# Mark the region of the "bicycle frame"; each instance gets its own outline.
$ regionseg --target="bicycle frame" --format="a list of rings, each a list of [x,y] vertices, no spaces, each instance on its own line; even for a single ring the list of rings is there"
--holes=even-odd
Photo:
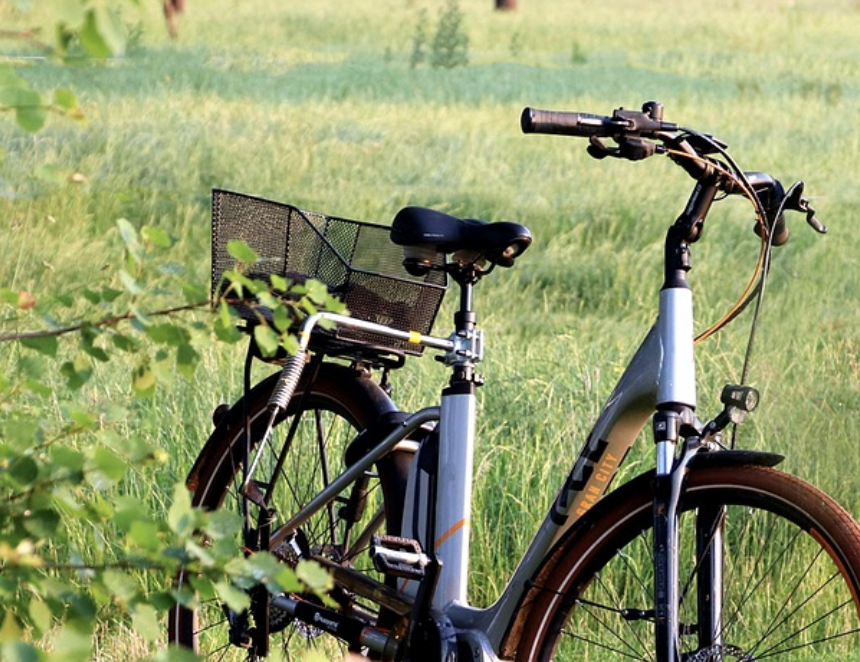
[[[696,403],[692,291],[688,284],[690,229],[708,213],[715,186],[697,183],[686,209],[672,227],[666,238],[666,277],[660,295],[658,316],[613,390],[544,519],[501,596],[489,608],[477,609],[468,604],[467,587],[476,401],[474,378],[454,380],[442,393],[440,406],[427,408],[413,414],[377,444],[363,459],[348,469],[274,534],[274,542],[285,539],[379,459],[427,422],[438,420],[438,462],[435,469],[440,482],[432,489],[430,477],[416,458],[410,475],[402,536],[420,540],[428,556],[442,559],[432,598],[432,610],[444,615],[473,652],[473,660],[496,660],[531,579],[559,539],[604,495],[641,430],[655,412],[656,475],[666,479],[655,495],[655,563],[663,565],[663,582],[657,586],[657,661],[675,661],[677,561],[672,552],[676,538],[673,497],[676,501],[679,482],[672,477],[684,466],[675,458],[680,428],[670,420],[694,418]],[[307,319],[300,334],[301,353],[307,349],[312,328],[322,320],[444,351],[446,365],[473,377],[473,367],[482,359],[482,337],[479,331],[456,332],[447,339],[405,332],[336,314],[319,313]],[[406,595],[417,596],[420,582],[412,579],[399,587]],[[720,560],[713,561],[708,587],[719,586]],[[370,638],[363,643],[382,651],[384,644]],[[275,604],[288,609],[288,599],[274,598]],[[470,292],[462,298],[470,302]]]

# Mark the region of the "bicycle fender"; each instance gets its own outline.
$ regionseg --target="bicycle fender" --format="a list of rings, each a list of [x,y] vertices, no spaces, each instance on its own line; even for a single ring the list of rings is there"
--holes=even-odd
[[[781,463],[786,458],[782,454],[764,451],[730,449],[711,452],[700,453],[692,457],[688,466],[691,471],[697,468],[749,465],[772,467]]]

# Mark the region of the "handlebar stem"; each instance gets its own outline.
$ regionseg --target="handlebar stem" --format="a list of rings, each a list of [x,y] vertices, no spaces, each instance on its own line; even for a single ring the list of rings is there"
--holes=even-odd
[[[682,240],[693,244],[701,237],[705,220],[716,197],[722,188],[723,178],[713,172],[708,175],[698,179],[684,210],[672,227]]]

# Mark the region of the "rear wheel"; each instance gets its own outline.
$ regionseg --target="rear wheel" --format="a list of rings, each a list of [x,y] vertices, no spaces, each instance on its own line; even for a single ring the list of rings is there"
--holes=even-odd
[[[261,452],[253,477],[261,493],[269,493],[268,504],[275,517],[270,530],[274,532],[345,469],[348,449],[358,433],[396,409],[380,387],[360,373],[344,366],[323,363],[312,380],[304,376],[289,404],[286,415],[278,419],[269,442],[261,449],[257,449],[268,420],[267,401],[279,375],[274,375],[251,390],[244,405],[241,400],[223,415],[195,464],[187,482],[194,493],[193,503],[208,510],[227,509],[242,515],[246,523],[245,539],[236,541],[237,554],[254,545],[248,543],[258,529],[259,507],[242,493],[245,429],[243,412],[247,410],[250,426],[250,462]],[[396,499],[390,499],[394,511],[386,512],[385,492],[396,489],[405,472],[404,456],[396,452],[381,460],[373,472],[367,472],[303,525],[294,537],[272,543],[271,552],[285,563],[294,566],[303,558],[313,558],[344,569],[373,573],[366,554],[371,534],[384,531],[386,518],[399,523]],[[262,651],[254,644],[268,619],[270,657],[299,658],[310,646],[337,660],[346,652],[339,642],[318,629],[294,620],[274,606],[254,607],[246,614],[234,614],[216,599],[193,608],[177,607],[170,614],[169,641],[195,651],[204,659],[231,660],[256,659]],[[364,604],[350,591],[336,587],[331,594],[340,612],[355,615],[371,623],[377,619],[377,609],[370,603]],[[353,444],[347,461],[353,462],[362,452]],[[191,578],[181,573],[176,580],[180,587],[186,586]],[[313,596],[296,596],[314,602]]]
[[[851,517],[827,496],[799,479],[767,467],[745,465],[696,469],[690,473],[680,508],[680,630],[675,637],[682,662],[832,661],[854,659],[860,649],[860,582],[860,532]],[[536,586],[523,606],[530,614],[524,618],[516,659],[567,662],[655,661],[651,487],[649,475],[637,479],[605,498],[579,522],[536,579]],[[709,592],[708,587],[709,566],[722,576],[722,589]],[[721,534],[723,545],[714,541]]]

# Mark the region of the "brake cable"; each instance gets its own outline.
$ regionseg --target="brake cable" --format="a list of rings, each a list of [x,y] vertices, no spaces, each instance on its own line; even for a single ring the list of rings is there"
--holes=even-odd
[[[695,136],[711,145],[731,166],[731,171],[720,162],[698,155],[671,149],[666,149],[666,154],[701,162],[717,170],[736,184],[743,195],[748,199],[755,209],[758,223],[764,228],[768,228],[766,211],[745,174],[727,151],[707,135],[685,129],[684,132]],[[770,261],[773,232],[761,233],[760,251],[753,273],[747,285],[737,301],[724,316],[695,338],[696,345],[709,338],[735,319],[752,301],[761,290]],[[780,203],[779,213],[782,213],[788,194]],[[753,324],[757,324],[758,306]],[[744,373],[746,375],[747,356]]]

